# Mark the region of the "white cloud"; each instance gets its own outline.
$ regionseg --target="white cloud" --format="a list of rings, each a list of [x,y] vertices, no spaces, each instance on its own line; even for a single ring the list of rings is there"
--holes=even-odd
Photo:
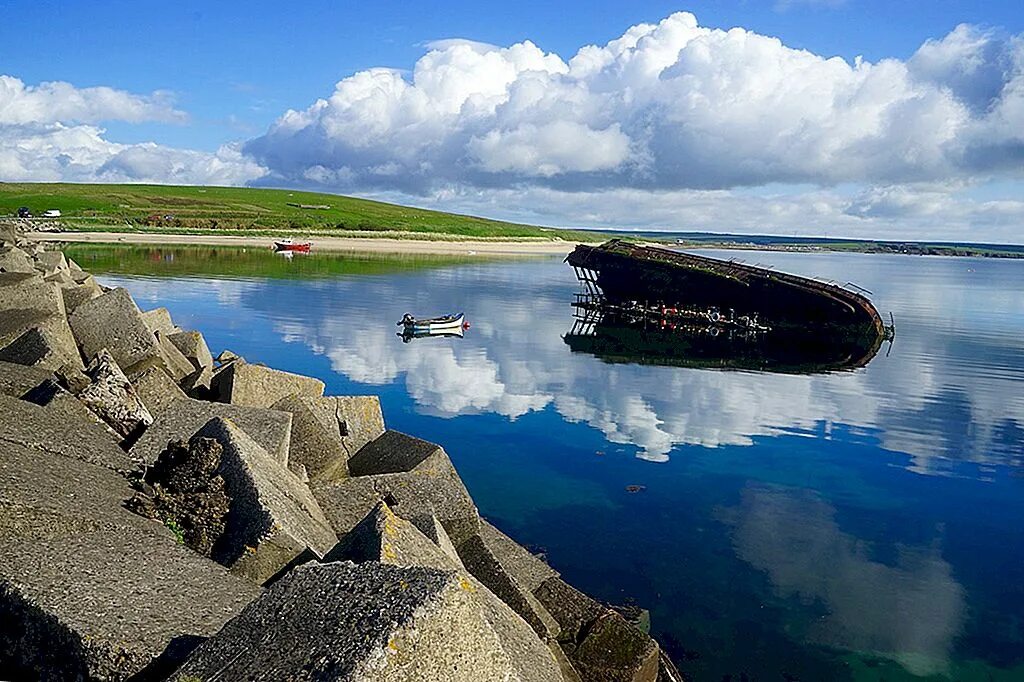
[[[174,108],[171,95],[163,90],[143,96],[107,87],[77,88],[68,83],[54,82],[31,86],[14,77],[0,75],[0,181],[142,182],[231,185],[240,185],[261,177],[266,171],[253,160],[242,155],[237,145],[224,145],[214,153],[168,147],[154,143],[122,144],[108,140],[103,129],[96,124],[104,121],[182,123],[187,121],[187,114]]]
[[[1011,171],[1018,175],[1024,158],[1024,42],[963,25],[940,41],[928,41],[910,61],[849,62],[787,47],[777,39],[741,29],[721,30],[702,27],[690,13],[677,13],[656,24],[639,24],[604,46],[586,46],[567,62],[528,41],[504,48],[458,40],[434,42],[409,75],[390,69],[370,69],[340,80],[332,94],[304,110],[286,112],[265,135],[249,142],[245,149],[270,168],[278,181],[318,181],[348,189],[379,188],[426,194],[448,183],[480,187],[541,186],[570,191],[595,191],[610,188],[661,190],[718,189],[782,182],[827,185],[835,183],[901,184]]]
[[[264,175],[265,170],[252,160],[242,155],[236,146],[225,145],[213,153],[172,148],[152,143],[120,144],[105,139],[103,129],[92,125],[66,125],[62,123],[44,124],[0,125],[0,180],[11,181],[134,182],[228,185],[240,185]]]
[[[154,121],[169,123],[185,123],[188,119],[187,114],[174,108],[172,94],[166,91],[157,91],[149,95],[138,95],[107,87],[77,88],[67,82],[45,82],[33,87],[10,75],[0,75],[0,125],[18,125],[62,122],[95,123],[114,120],[135,123]]]

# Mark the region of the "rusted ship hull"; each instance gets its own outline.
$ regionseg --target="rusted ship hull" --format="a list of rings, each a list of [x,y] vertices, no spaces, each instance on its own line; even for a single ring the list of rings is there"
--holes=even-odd
[[[613,240],[598,247],[579,245],[566,259],[589,290],[615,306],[639,302],[646,306],[661,304],[699,309],[715,309],[731,315],[757,315],[772,328],[772,335],[812,333],[822,339],[831,337],[855,340],[867,349],[878,344],[885,333],[885,326],[877,310],[865,296],[838,285],[740,263]]]

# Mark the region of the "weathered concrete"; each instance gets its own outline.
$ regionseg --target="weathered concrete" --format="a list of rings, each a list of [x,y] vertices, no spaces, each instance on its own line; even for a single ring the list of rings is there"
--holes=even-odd
[[[45,251],[35,256],[35,267],[45,275],[51,275],[59,271],[68,271],[68,263],[63,253],[59,251]]]
[[[158,330],[155,334],[157,339],[161,357],[164,363],[164,367],[175,381],[179,382],[192,373],[195,369],[189,359],[183,355],[176,345],[170,341],[166,332]]]
[[[280,411],[214,403],[188,398],[161,369],[152,368],[143,373],[133,382],[140,397],[155,419],[153,423],[131,449],[132,456],[151,464],[171,440],[187,440],[214,417],[223,417],[233,421],[282,465],[286,467],[291,433],[291,415]]]
[[[147,487],[133,496],[126,504],[129,509],[143,516],[157,520],[179,530],[186,545],[205,556],[212,557],[214,548],[224,534],[230,503],[224,479],[217,472],[220,467],[223,448],[217,441],[206,438],[193,437],[189,443],[173,442],[160,455],[154,465],[146,469],[143,481]]]
[[[520,679],[466,583],[454,573],[427,568],[396,567],[377,563],[332,563],[301,566],[279,581],[212,638],[199,647],[171,679],[181,682],[190,678],[206,680],[272,680],[299,679],[311,681],[406,682],[417,680],[437,682],[507,682]]]
[[[236,360],[225,367],[215,374],[212,388],[220,402],[253,407],[270,407],[280,399],[293,394],[310,397],[322,397],[325,386],[323,382],[317,379],[272,369],[268,367],[241,362]]]
[[[90,276],[73,287],[62,288],[61,291],[66,311],[68,315],[72,314],[80,305],[99,296],[103,293],[98,284]]]
[[[159,348],[156,337],[148,328],[143,320],[140,312],[127,290],[118,287],[82,304],[67,318],[83,356],[91,358],[106,347],[119,365],[129,374],[134,364],[159,355]]]
[[[348,466],[351,476],[361,476],[405,472],[411,471],[421,463],[442,450],[439,445],[393,430],[389,430],[364,446],[349,459]]]
[[[273,409],[289,412],[293,415],[291,445],[289,453],[289,462],[292,467],[303,466],[310,477],[316,477],[327,470],[332,477],[339,478],[348,475],[348,460],[365,445],[384,434],[384,423],[379,400],[376,396],[328,397],[317,398],[292,395],[273,403]]]
[[[358,563],[377,562],[401,566],[419,566],[458,571],[480,605],[485,619],[497,634],[500,645],[507,652],[519,679],[531,682],[562,682],[558,664],[551,651],[536,635],[528,624],[463,568],[458,559],[452,559],[437,545],[420,532],[415,525],[395,515],[384,502],[380,502],[323,560],[328,561],[352,560]]]
[[[410,520],[421,532],[443,552],[447,555],[456,566],[464,568],[461,560],[455,547],[440,521],[432,514],[422,514],[413,516]]]
[[[0,393],[15,398],[21,398],[25,393],[47,380],[53,378],[53,373],[42,368],[25,366],[20,364],[0,361]]]
[[[196,331],[182,331],[175,333],[170,333],[167,337],[188,360],[196,370],[203,368],[213,368],[214,362],[208,347],[202,334]]]
[[[496,557],[481,533],[469,538],[458,547],[459,556],[467,570],[527,622],[540,637],[546,638],[557,637],[560,631],[560,627],[553,617],[531,592],[518,582],[502,565]]]
[[[189,397],[206,400],[212,400],[211,384],[213,377],[213,370],[209,367],[203,367],[193,371],[179,382],[179,386]],[[293,416],[293,433],[295,433],[294,422]]]
[[[324,477],[312,478],[310,484],[327,517],[338,534],[343,535],[362,519],[377,500],[385,499],[398,516],[414,518],[424,514],[432,514],[437,517],[456,546],[477,533],[479,526],[479,518],[475,505],[444,450],[437,446],[432,446],[433,453],[421,460],[409,471],[340,478]],[[386,434],[380,438],[388,437],[388,447],[379,449],[388,451],[398,442],[422,441],[404,435],[401,440]],[[398,458],[388,459],[389,466]],[[417,455],[406,462],[418,459]]]
[[[513,577],[524,588],[532,593],[545,581],[550,578],[559,576],[557,571],[485,520],[481,520],[479,534],[489,550],[501,565],[504,571]]]
[[[230,575],[226,570],[177,543],[172,533],[159,524],[133,515],[120,505],[132,493],[123,478],[104,468],[0,441],[0,560],[0,670],[6,679],[60,680],[91,679],[123,680],[145,669],[156,679],[163,679],[201,638],[212,634],[259,594],[259,589]]]
[[[110,353],[104,349],[100,351],[86,369],[86,373],[91,383],[77,394],[78,399],[101,419],[123,439],[130,439],[136,437],[153,422],[154,418],[141,399]]]
[[[619,614],[580,592],[556,576],[543,581],[534,594],[561,626],[559,642],[583,680],[599,680],[611,682],[655,682],[658,675],[659,648],[655,641],[626,622]]]
[[[0,442],[14,444],[41,452],[46,452],[104,467],[117,471],[125,471],[134,468],[134,463],[128,455],[117,446],[116,439],[94,415],[72,396],[64,392],[51,399],[49,405],[43,406],[0,395],[0,414],[4,415],[0,427]]]
[[[13,272],[34,273],[35,269],[33,263],[21,249],[9,247],[0,249],[0,272]]]
[[[39,273],[8,272],[0,274],[0,313],[12,310],[33,310],[50,315],[64,316],[66,313],[59,287],[54,284],[45,282]]]
[[[82,361],[66,322],[56,316],[52,316],[39,325],[31,327],[0,349],[0,360],[14,363],[51,369],[57,369],[65,365],[79,369],[82,367]]]
[[[337,539],[309,489],[243,431],[229,420],[214,418],[198,431],[196,437],[215,439],[224,448],[217,473],[224,479],[227,493],[231,500],[225,533],[214,549],[214,558],[257,584],[262,584],[308,547],[322,555],[333,547]]]
[[[324,562],[341,561],[352,561],[358,563],[373,561],[402,566],[424,566],[448,570],[458,568],[456,564],[410,522],[395,515],[384,501],[377,503],[367,516],[337,543],[324,557]]]
[[[167,334],[171,334],[179,331],[174,324],[171,318],[169,311],[164,307],[160,307],[155,309],[141,312],[141,316],[144,322],[151,332],[155,333],[160,332]]]

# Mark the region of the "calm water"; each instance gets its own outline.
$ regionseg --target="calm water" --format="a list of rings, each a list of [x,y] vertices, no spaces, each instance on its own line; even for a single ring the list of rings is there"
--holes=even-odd
[[[651,609],[654,632],[694,680],[1023,680],[1024,669],[1024,262],[891,256],[748,253],[740,257],[799,273],[852,281],[872,291],[879,310],[895,314],[896,343],[858,372],[795,376],[603,363],[593,356],[571,353],[561,337],[571,326],[570,300],[577,287],[570,269],[558,260],[480,264],[327,262],[284,263],[253,260],[251,278],[188,276],[211,262],[164,250],[141,259],[82,252],[82,266],[115,270],[101,279],[129,287],[142,307],[168,306],[178,324],[203,330],[212,349],[230,348],[251,360],[323,378],[332,394],[379,393],[389,426],[442,443],[450,454],[484,515],[522,542],[541,549],[570,582],[608,601],[632,600]],[[406,311],[424,315],[464,309],[473,326],[465,338],[400,341],[394,323]]]

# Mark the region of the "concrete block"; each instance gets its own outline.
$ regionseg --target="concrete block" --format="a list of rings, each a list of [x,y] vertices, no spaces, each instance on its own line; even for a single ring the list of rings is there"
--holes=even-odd
[[[196,437],[215,439],[224,448],[218,473],[224,479],[226,491],[231,500],[224,535],[214,549],[214,558],[257,584],[262,584],[308,547],[323,555],[335,545],[337,538],[308,488],[240,428],[229,420],[215,417],[196,433]]]
[[[546,639],[559,636],[560,627],[553,617],[531,592],[522,585],[502,565],[480,533],[463,542],[458,548],[460,558],[468,571],[528,623],[539,636]]]
[[[34,273],[35,269],[34,265],[24,251],[15,247],[0,248],[0,272],[11,272]]]
[[[60,270],[44,276],[44,281],[55,284],[62,289],[78,285],[77,284],[68,270]]]
[[[102,294],[100,287],[91,277],[87,277],[73,287],[62,288],[61,291],[66,311],[68,315],[72,314],[82,303],[94,299]]]
[[[128,373],[136,363],[159,355],[159,346],[155,336],[146,325],[139,310],[126,289],[117,288],[79,305],[68,319],[74,336],[83,355],[91,358],[106,347],[119,365]]]
[[[290,466],[302,465],[312,478],[329,470],[334,477],[343,477],[348,474],[348,459],[366,444],[384,434],[384,423],[379,400],[376,396],[328,397],[316,398],[290,395],[274,403],[273,409],[289,412],[293,415],[292,437],[289,455]]]
[[[163,307],[160,307],[152,310],[141,312],[141,316],[144,322],[151,332],[155,333],[160,332],[167,334],[175,333],[180,330],[176,328],[167,309]]]
[[[14,363],[51,369],[57,369],[65,365],[79,369],[82,369],[82,361],[67,324],[61,317],[51,316],[37,326],[33,326],[5,345],[0,350],[0,360]]]
[[[479,520],[477,509],[444,450],[437,446],[432,446],[433,454],[421,460],[409,471],[338,478],[322,476],[311,478],[310,484],[327,517],[338,534],[342,535],[352,528],[378,500],[384,499],[396,514],[408,520],[428,513],[436,516],[456,546],[478,532]],[[386,434],[380,438],[388,437],[388,449],[399,440]],[[407,462],[419,459],[417,455],[405,460]],[[389,458],[387,464],[393,463],[398,458]]]
[[[171,440],[187,440],[215,416],[230,419],[276,459],[281,466],[287,466],[289,445],[291,434],[291,414],[274,410],[227,405],[188,398],[161,369],[151,368],[137,377],[133,382],[140,397],[154,417],[154,422],[131,448],[132,455],[141,461],[152,463]]]
[[[384,501],[376,504],[366,517],[339,541],[324,557],[324,562],[351,561],[358,563],[372,561],[402,566],[421,566],[438,568],[446,570],[460,567],[442,552],[439,546],[432,542],[410,522],[395,515]]]
[[[53,378],[53,373],[43,368],[26,366],[21,364],[0,361],[0,393],[15,398],[20,398],[30,390],[38,386],[45,381]]]
[[[423,514],[414,516],[409,520],[430,540],[458,567],[464,567],[455,547],[440,521],[432,514]]]
[[[180,381],[179,385],[184,392],[190,397],[203,400],[212,400],[211,384],[213,377],[213,370],[209,367],[202,367],[195,370]],[[293,433],[295,432],[293,417]]]
[[[60,271],[68,271],[68,263],[63,253],[59,251],[45,251],[35,256],[35,268],[44,274],[44,276],[53,274]]]
[[[54,284],[45,282],[39,273],[11,272],[0,273],[0,312],[19,310],[35,310],[48,316],[53,315],[65,316],[66,314],[60,289]]]
[[[0,440],[43,452],[47,452],[105,467],[117,471],[128,471],[136,465],[127,454],[117,446],[117,440],[88,409],[69,394],[57,392],[59,397],[51,395],[49,404],[44,406],[0,395],[0,412],[4,417],[0,426]]]
[[[153,422],[153,417],[126,376],[108,351],[101,350],[86,369],[86,374],[91,382],[77,394],[78,399],[123,439],[133,440]]]
[[[195,369],[189,359],[184,356],[174,343],[169,340],[167,333],[159,330],[155,333],[158,343],[160,356],[169,375],[177,382],[179,382],[192,373]]]
[[[480,605],[484,618],[497,635],[500,646],[509,656],[516,673],[515,678],[526,682],[562,682],[559,665],[550,648],[538,638],[529,625],[488,589],[465,570],[457,558],[453,559],[420,531],[416,525],[395,515],[384,502],[380,502],[371,511],[324,559],[325,562],[351,560],[357,563],[374,562],[402,566],[415,566],[457,571]],[[443,534],[443,529],[436,523],[436,527]]]
[[[353,476],[407,472],[412,470],[424,461],[441,450],[439,445],[390,429],[365,445],[348,460],[349,473]]]
[[[208,347],[202,334],[196,331],[182,331],[175,333],[170,333],[167,337],[188,360],[196,370],[203,368],[213,368],[214,362]]]
[[[229,574],[227,570],[178,543],[168,528],[135,515],[120,506],[132,493],[124,478],[106,469],[23,446],[0,442],[0,542],[4,548],[0,569],[0,677],[19,680],[125,680],[146,671],[139,679],[165,679],[204,637],[211,636],[258,595],[261,590]]]
[[[282,398],[293,394],[310,397],[322,397],[325,383],[317,379],[272,369],[265,366],[236,361],[229,364],[215,374],[212,388],[221,402],[254,407],[270,407]]]
[[[481,520],[479,535],[490,551],[502,566],[505,571],[510,575],[524,588],[532,593],[546,580],[560,575],[552,567],[506,535],[487,521]]]
[[[559,623],[561,630],[559,641],[573,666],[583,680],[607,680],[611,682],[656,682],[658,674],[659,647],[653,639],[628,623],[619,614],[575,589],[559,578],[552,577],[542,583],[534,593],[537,598]]]
[[[179,682],[192,678],[201,680],[300,679],[311,681],[388,682],[434,681],[455,682],[503,682],[520,679],[513,665],[481,611],[470,586],[455,573],[428,568],[399,567],[376,563],[352,564],[347,562],[300,566],[279,581],[191,655],[173,678]]]

